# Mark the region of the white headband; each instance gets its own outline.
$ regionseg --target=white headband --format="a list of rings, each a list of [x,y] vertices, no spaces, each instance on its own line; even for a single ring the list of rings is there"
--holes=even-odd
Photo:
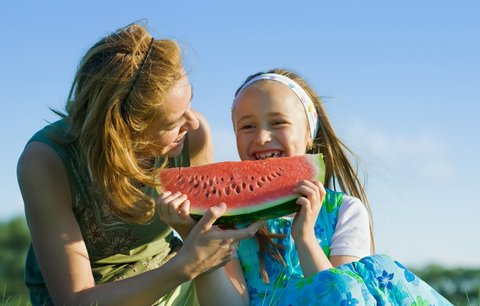
[[[297,96],[300,100],[304,108],[306,114],[309,127],[311,134],[312,140],[314,140],[317,133],[318,127],[318,115],[316,111],[315,107],[311,99],[304,89],[297,83],[291,79],[283,75],[272,73],[268,73],[264,74],[261,74],[253,78],[247,82],[240,88],[236,97],[238,97],[242,91],[253,83],[262,80],[270,80],[279,82],[289,87]]]

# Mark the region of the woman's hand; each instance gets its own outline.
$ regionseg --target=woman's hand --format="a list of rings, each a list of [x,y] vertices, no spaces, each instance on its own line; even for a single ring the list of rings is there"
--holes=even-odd
[[[231,260],[240,240],[253,237],[253,236],[263,224],[263,222],[256,222],[245,228],[232,230],[224,230],[212,225],[226,211],[226,204],[220,203],[219,205],[209,208],[204,215],[193,228],[188,236],[184,241],[184,245],[177,255],[183,259],[185,274],[195,277],[201,274],[215,269],[224,265]]]
[[[297,200],[297,204],[302,206],[299,212],[296,213],[292,226],[292,237],[297,242],[301,240],[307,240],[315,237],[314,229],[326,192],[324,186],[318,181],[309,181],[305,180],[299,183],[293,191],[301,195]]]
[[[156,202],[157,213],[160,219],[178,232],[184,241],[197,222],[189,215],[189,211],[190,203],[186,195],[179,192],[173,194],[169,191],[165,191],[157,197]]]

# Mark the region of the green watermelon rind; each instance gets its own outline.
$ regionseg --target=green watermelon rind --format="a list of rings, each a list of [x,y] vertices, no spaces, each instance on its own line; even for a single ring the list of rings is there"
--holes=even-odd
[[[229,215],[224,215],[217,219],[214,224],[219,225],[248,224],[258,221],[270,219],[284,216],[292,214],[298,211],[302,207],[296,203],[298,196],[294,197],[294,198],[270,208],[243,214]],[[199,219],[204,215],[198,214],[191,214],[191,217],[195,219]]]

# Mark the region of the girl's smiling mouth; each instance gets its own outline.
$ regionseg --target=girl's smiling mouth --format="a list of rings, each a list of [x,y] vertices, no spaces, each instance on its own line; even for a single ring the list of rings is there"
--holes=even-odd
[[[282,156],[283,155],[283,151],[277,150],[263,150],[265,151],[254,152],[252,155],[255,159],[260,160],[270,158],[277,158]]]

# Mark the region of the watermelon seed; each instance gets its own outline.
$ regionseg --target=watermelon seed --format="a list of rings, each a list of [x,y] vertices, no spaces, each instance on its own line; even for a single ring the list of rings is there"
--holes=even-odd
[[[214,180],[210,179],[209,178],[208,183],[211,187],[213,185],[213,181]]]
[[[271,182],[272,180],[272,178],[269,174],[267,177],[267,180]]]
[[[195,188],[197,188],[199,185],[200,184],[196,181],[193,186]]]
[[[234,176],[231,176],[230,179],[230,181],[233,181],[234,180]]]
[[[250,176],[250,179],[253,180],[256,178],[254,176]]]
[[[215,187],[214,187],[212,191],[212,193],[216,194],[217,190]]]
[[[266,178],[263,176],[259,179],[263,182],[266,182]]]
[[[264,185],[262,183],[257,181],[256,184],[258,187],[262,187]]]
[[[252,193],[254,190],[254,186],[250,184],[249,187],[249,189]]]
[[[279,176],[283,175],[282,174],[278,172],[274,172]]]
[[[202,188],[205,189],[207,185],[206,182],[203,182],[202,184]]]
[[[225,189],[226,196],[227,195],[231,194],[230,193],[230,188],[228,185]]]
[[[284,170],[284,168],[280,167],[277,169],[283,172]]]
[[[208,189],[205,193],[205,195],[208,199],[209,195],[210,195]]]
[[[270,174],[273,178],[274,178],[278,177],[277,176],[275,172]]]
[[[205,176],[203,174],[201,177],[201,180],[204,180],[205,178]]]
[[[237,194],[240,194],[241,190],[240,186],[236,186],[235,190]]]
[[[222,182],[224,182],[225,178],[224,180],[224,177],[221,177],[220,180]]]
[[[234,181],[231,186],[232,186],[232,189],[234,189],[238,186],[237,185]]]
[[[245,182],[242,182],[242,188],[245,189],[247,185]]]

